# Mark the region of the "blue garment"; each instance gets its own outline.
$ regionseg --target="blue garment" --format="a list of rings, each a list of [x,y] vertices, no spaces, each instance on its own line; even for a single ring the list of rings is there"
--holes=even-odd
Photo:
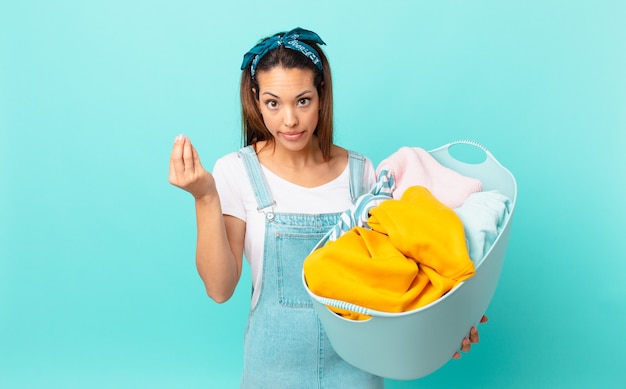
[[[485,191],[471,194],[460,207],[454,209],[454,210],[463,223],[469,255],[476,267],[480,264],[497,238],[500,234],[506,218],[510,213],[511,201],[507,196],[495,191]]]
[[[294,388],[300,389],[313,388],[348,388],[379,389],[384,387],[383,378],[371,375],[350,365],[338,356],[332,347],[302,283],[302,267],[304,259],[318,242],[339,221],[339,214],[320,214],[316,215],[289,213],[274,213],[272,207],[274,203],[254,150],[249,146],[240,151],[254,190],[259,209],[264,211],[266,222],[263,268],[263,279],[258,303],[250,312],[244,340],[244,366],[240,388],[267,389]],[[355,199],[365,190],[362,186],[363,166],[364,158],[356,153],[349,152],[351,198]]]

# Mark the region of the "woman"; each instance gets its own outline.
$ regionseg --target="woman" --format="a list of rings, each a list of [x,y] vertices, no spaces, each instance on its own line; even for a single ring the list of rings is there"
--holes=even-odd
[[[181,135],[176,138],[170,162],[170,183],[192,193],[195,199],[197,227],[196,264],[208,295],[220,304],[230,298],[240,278],[244,253],[251,266],[253,285],[252,303],[245,336],[244,365],[241,384],[244,388],[317,387],[340,388],[383,388],[384,380],[349,365],[334,352],[323,330],[301,281],[302,262],[309,252],[330,228],[336,224],[340,213],[350,207],[356,198],[374,184],[374,170],[371,160],[333,144],[332,82],[329,64],[320,47],[324,42],[313,32],[297,28],[263,40],[244,56],[240,89],[245,148],[218,159],[211,176],[202,166],[197,152],[188,138]],[[460,349],[468,351],[471,343],[479,341],[477,331],[473,328]]]

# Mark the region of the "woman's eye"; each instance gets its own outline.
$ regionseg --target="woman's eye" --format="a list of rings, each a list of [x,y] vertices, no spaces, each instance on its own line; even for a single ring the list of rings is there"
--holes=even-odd
[[[265,104],[269,107],[267,108],[275,108],[279,105],[278,104],[276,101],[270,100],[272,101],[269,101]]]
[[[299,100],[299,105],[304,106],[308,105],[310,103],[310,99],[308,98],[303,98]]]

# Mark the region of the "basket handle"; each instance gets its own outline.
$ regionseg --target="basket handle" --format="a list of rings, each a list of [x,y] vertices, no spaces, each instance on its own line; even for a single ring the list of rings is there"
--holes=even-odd
[[[342,309],[354,312],[365,315],[373,316],[374,311],[364,307],[354,304],[339,300],[317,296],[315,294],[313,297],[319,302],[324,305]]]
[[[476,141],[465,139],[461,139],[463,140],[459,140],[453,141],[444,146],[448,148],[453,145],[458,144],[466,144],[474,146],[480,148],[487,153],[489,153],[489,152],[485,146],[480,143]]]
[[[486,154],[487,158],[497,162],[496,158],[493,155],[485,146],[480,143],[479,142],[467,139],[461,139],[463,140],[459,140],[451,142],[441,147],[441,148],[445,148],[449,155],[453,158],[451,154],[449,152],[450,148],[455,145],[461,144],[473,146],[479,148]]]
[[[454,160],[466,164],[468,162],[461,161],[454,157],[450,152],[450,148],[455,145],[462,144],[468,145],[476,147],[480,149],[485,153],[487,158],[481,163],[476,165],[481,165],[490,164],[498,166],[500,168],[504,168],[495,157],[485,146],[478,142],[471,140],[465,139],[461,140],[454,141],[429,151],[432,153],[436,153],[442,156],[442,151],[447,159]]]

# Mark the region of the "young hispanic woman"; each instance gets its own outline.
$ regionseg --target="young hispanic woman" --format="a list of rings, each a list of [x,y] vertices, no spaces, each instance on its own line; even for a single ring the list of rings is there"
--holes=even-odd
[[[244,360],[241,388],[384,388],[384,380],[354,367],[341,359],[330,345],[301,280],[303,260],[324,234],[338,222],[340,213],[351,207],[356,198],[375,183],[374,167],[370,159],[333,144],[333,110],[331,73],[328,61],[320,45],[325,44],[315,32],[297,28],[262,40],[244,55],[240,88],[245,148],[218,159],[211,174],[202,165],[197,151],[188,138],[180,134],[175,140],[170,161],[169,181],[192,194],[195,200],[197,231],[196,266],[209,296],[220,304],[231,297],[240,278],[244,254],[251,267],[253,290],[244,344]],[[479,340],[477,330],[473,327],[459,349],[466,352]]]

